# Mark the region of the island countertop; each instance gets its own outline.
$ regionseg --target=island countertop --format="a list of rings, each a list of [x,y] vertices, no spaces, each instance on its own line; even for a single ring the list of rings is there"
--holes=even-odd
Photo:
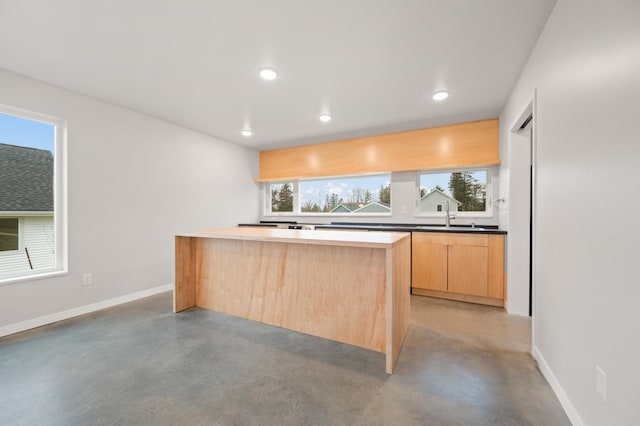
[[[406,232],[360,232],[333,230],[302,230],[266,228],[230,228],[203,230],[187,233],[177,234],[177,236],[206,238],[214,238],[261,241],[339,246],[382,248],[390,248],[403,239],[409,237],[410,233]]]

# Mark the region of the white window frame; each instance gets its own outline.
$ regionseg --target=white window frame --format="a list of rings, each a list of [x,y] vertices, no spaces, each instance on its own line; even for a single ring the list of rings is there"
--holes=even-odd
[[[302,179],[294,179],[273,181],[265,182],[265,187],[263,193],[265,200],[263,207],[264,209],[263,217],[330,217],[337,218],[360,217],[392,217],[392,203],[390,203],[390,213],[384,213],[377,212],[373,213],[340,213],[318,212],[301,212],[299,190],[301,181],[351,178],[388,175],[391,183],[393,179],[393,175],[390,171],[386,173],[358,174],[351,175],[329,176],[317,177]],[[272,184],[293,183],[293,212],[271,212],[271,194],[270,189]],[[391,193],[391,201],[393,198],[393,190]]]
[[[467,171],[482,171],[486,172],[486,196],[485,211],[467,212],[456,211],[453,215],[459,218],[491,218],[494,216],[493,211],[493,187],[494,168],[490,167],[462,167],[458,168],[437,169],[421,170],[416,172],[416,196],[415,217],[420,218],[444,218],[446,212],[420,212],[420,203],[421,199],[420,195],[421,189],[420,176],[426,174],[434,174],[451,173]]]
[[[265,195],[264,212],[265,212],[264,216],[292,216],[297,215],[296,212],[298,208],[298,180],[283,180],[281,181],[273,181],[265,182],[265,189],[264,193]],[[271,185],[281,185],[283,184],[292,184],[293,200],[293,212],[272,212],[271,197]]]
[[[67,128],[66,121],[61,118],[0,104],[0,113],[14,116],[29,120],[41,122],[55,126],[54,159],[54,213],[55,257],[55,266],[52,268],[24,271],[0,277],[0,285],[11,284],[62,275],[68,273],[68,246],[67,195]],[[12,217],[20,216],[20,212],[12,212]],[[25,240],[19,236],[20,241]],[[19,247],[23,243],[19,242]]]

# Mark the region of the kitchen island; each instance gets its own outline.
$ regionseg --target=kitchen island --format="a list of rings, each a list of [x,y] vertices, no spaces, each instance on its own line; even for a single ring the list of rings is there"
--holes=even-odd
[[[174,295],[174,311],[179,312],[196,306],[293,330],[384,353],[386,357],[385,371],[391,374],[409,326],[411,265],[411,241],[409,233],[393,232],[365,232],[240,228],[231,228],[202,231],[175,236],[176,276]]]

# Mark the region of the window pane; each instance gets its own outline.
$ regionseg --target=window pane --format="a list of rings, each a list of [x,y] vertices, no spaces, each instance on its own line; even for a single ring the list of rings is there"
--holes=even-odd
[[[278,184],[270,184],[271,204],[271,212],[293,212],[293,183],[282,183]]]
[[[448,203],[450,212],[484,212],[486,208],[487,171],[483,170],[473,170],[469,171],[436,173],[426,173],[420,175],[420,196],[419,211],[424,213],[431,212],[440,212],[445,210],[444,206]]]
[[[18,250],[18,218],[0,218],[0,251],[7,251]]]
[[[0,114],[0,180],[0,217],[4,216],[0,222],[0,279],[33,270],[50,269],[56,267],[56,252],[54,216],[54,181],[55,125],[4,114]],[[18,245],[18,234],[24,237]],[[21,231],[17,232],[20,225]]]
[[[390,175],[385,175],[350,177],[299,181],[300,209],[302,213],[358,214],[380,214],[391,213],[391,196]]]

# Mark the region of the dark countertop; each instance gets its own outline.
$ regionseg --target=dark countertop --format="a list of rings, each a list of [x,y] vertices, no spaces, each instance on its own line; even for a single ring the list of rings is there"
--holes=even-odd
[[[301,229],[303,225],[312,225],[317,229],[345,229],[394,232],[437,232],[460,233],[487,234],[507,234],[507,231],[498,229],[498,226],[481,226],[473,228],[469,225],[453,225],[448,228],[442,225],[418,224],[394,224],[372,223],[362,223],[334,222],[330,224],[322,224],[270,221],[262,221],[259,223],[249,223],[239,224],[240,227],[252,226],[265,227],[275,227],[278,225],[288,225],[290,229]]]

